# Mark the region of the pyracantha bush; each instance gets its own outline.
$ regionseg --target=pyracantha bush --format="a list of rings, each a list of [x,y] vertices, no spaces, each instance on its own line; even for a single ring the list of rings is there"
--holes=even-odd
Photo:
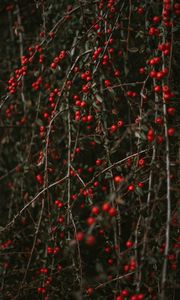
[[[1,35],[0,58],[0,192],[1,196],[0,213],[1,220],[0,235],[0,300],[24,299],[65,300],[76,299],[137,300],[174,299],[178,292],[180,273],[178,266],[180,243],[178,211],[179,198],[178,177],[178,100],[178,43],[177,36],[180,7],[179,1],[167,0],[146,1],[134,0],[43,0],[31,1],[15,0],[10,1],[3,0],[0,9],[0,29]]]

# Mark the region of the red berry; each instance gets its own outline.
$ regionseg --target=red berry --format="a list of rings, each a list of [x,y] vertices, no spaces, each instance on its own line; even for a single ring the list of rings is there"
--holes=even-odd
[[[124,126],[124,122],[121,120],[119,120],[117,124],[119,128],[120,127],[123,127]]]
[[[147,137],[149,142],[152,142],[154,139],[154,130],[153,129],[149,129]]]
[[[126,297],[129,295],[129,291],[125,289],[123,290],[122,290],[121,294]]]
[[[169,136],[173,136],[175,133],[175,128],[169,128],[168,130],[168,134]]]
[[[116,300],[124,300],[124,297],[120,295],[118,296],[116,296]]]
[[[132,295],[130,299],[131,300],[138,300],[137,295]]]
[[[110,253],[111,251],[111,249],[108,245],[105,249],[106,254],[107,253]]]
[[[137,11],[139,15],[140,13],[140,15],[144,14],[145,10],[143,7],[139,7]]]
[[[144,159],[140,159],[138,162],[138,164],[140,167],[144,167],[145,163],[145,160]]]
[[[156,92],[160,92],[161,91],[161,87],[162,86],[158,85],[154,87],[154,91]]]
[[[154,140],[154,136],[148,135],[147,138],[149,142],[153,142]]]
[[[36,178],[38,182],[38,183],[42,185],[44,182],[42,175],[38,174],[36,177]]]
[[[155,119],[155,123],[161,125],[165,124],[164,123],[164,121],[162,117],[158,117]]]
[[[127,272],[128,272],[130,267],[128,266],[130,265],[125,265],[124,267],[124,271]]]
[[[110,87],[111,85],[111,81],[109,80],[105,80],[104,83],[106,87]]]
[[[133,241],[129,240],[126,242],[126,246],[129,248],[133,247],[134,244]]]
[[[94,118],[93,117],[92,115],[88,115],[87,117],[87,121],[90,122],[92,122]]]
[[[146,72],[146,68],[145,67],[141,67],[139,70],[140,75],[141,74],[145,74]]]
[[[52,40],[54,38],[55,34],[52,30],[49,34],[49,35],[51,38]]]
[[[149,35],[151,36],[156,35],[157,31],[158,30],[154,27],[151,27],[149,30]]]
[[[82,241],[84,238],[85,234],[82,232],[77,232],[76,234],[76,238],[78,241]]]
[[[100,211],[99,207],[95,206],[92,208],[92,213],[96,215],[97,215],[101,212]]]
[[[116,77],[120,77],[121,75],[121,71],[120,70],[116,70],[114,73],[115,78]]]
[[[138,187],[143,188],[145,184],[143,183],[145,182],[139,182],[138,185]]]
[[[88,170],[89,173],[93,173],[94,172],[94,168],[93,167],[89,167]]]
[[[99,166],[102,164],[102,160],[101,159],[97,159],[96,161],[96,165]]]
[[[177,265],[178,264],[174,263],[171,265],[171,269],[175,271],[177,270]]]
[[[158,144],[162,144],[164,141],[165,140],[163,136],[159,135],[157,135],[157,140]]]
[[[141,294],[143,293],[139,294],[138,293],[137,298],[139,300],[143,300],[145,298],[145,294]]]
[[[162,90],[165,94],[166,93],[170,92],[171,89],[170,88],[168,85],[164,85],[163,87],[162,85]]]
[[[96,220],[95,218],[91,217],[90,216],[87,220],[88,225],[90,226],[94,224],[95,224]]]
[[[117,125],[112,125],[110,129],[111,133],[112,133],[116,132],[118,128]]]
[[[65,222],[65,218],[62,216],[58,218],[58,222],[62,224],[63,223]]]
[[[176,110],[174,107],[169,107],[167,110],[168,114],[172,116],[175,114]]]
[[[86,244],[90,246],[92,246],[96,243],[96,239],[93,235],[89,235],[86,241]]]
[[[89,287],[86,291],[89,296],[93,295],[94,293],[94,289],[90,287],[90,289]]]
[[[165,93],[163,96],[164,101],[169,101],[172,97],[170,93]]]
[[[96,24],[95,23],[94,28],[97,32],[100,28],[100,25],[99,24]]]
[[[129,191],[134,191],[135,190],[135,186],[133,185],[129,185],[128,188]]]
[[[115,207],[111,207],[108,212],[111,217],[118,215],[117,214],[117,209]]]
[[[164,77],[164,72],[162,71],[158,72],[157,73],[156,78],[160,80],[161,79]]]
[[[82,90],[84,93],[88,93],[90,88],[90,86],[86,84],[86,85],[83,86]]]
[[[133,97],[133,91],[127,91],[127,96],[132,97]]]
[[[114,261],[114,260],[110,258],[109,260],[108,258],[108,263],[109,265],[113,265]]]
[[[149,129],[148,134],[149,135],[154,135],[154,130],[153,129]]]
[[[115,175],[114,180],[116,183],[122,183],[120,182],[124,181],[124,177],[120,176],[116,176]]]
[[[109,203],[107,202],[102,205],[102,210],[105,211],[109,211],[111,207]]]
[[[161,21],[161,17],[159,16],[154,16],[153,19],[154,24],[155,23],[159,23]]]
[[[151,78],[156,78],[157,76],[157,71],[153,70],[154,71],[151,71],[149,75],[150,75]]]
[[[164,75],[167,75],[169,71],[169,70],[166,66],[162,71]]]

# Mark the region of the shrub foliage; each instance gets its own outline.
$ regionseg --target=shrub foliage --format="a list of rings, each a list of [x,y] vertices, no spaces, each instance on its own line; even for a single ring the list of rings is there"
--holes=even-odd
[[[0,10],[1,37],[0,58],[0,133],[0,190],[1,196],[0,215],[1,219],[0,236],[0,299],[42,299],[46,300],[67,299],[105,299],[109,300],[174,299],[180,285],[178,265],[180,242],[178,212],[179,189],[178,184],[178,119],[177,110],[178,64],[177,36],[180,7],[177,1],[169,0],[145,1],[133,0],[43,0],[29,1],[15,0],[10,2],[4,0]]]

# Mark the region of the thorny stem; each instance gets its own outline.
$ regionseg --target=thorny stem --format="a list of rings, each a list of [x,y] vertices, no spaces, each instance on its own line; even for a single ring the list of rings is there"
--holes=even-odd
[[[170,167],[170,151],[169,140],[167,122],[167,112],[166,103],[164,99],[163,100],[163,105],[164,125],[165,137],[166,157],[166,189],[167,205],[166,224],[166,236],[165,243],[164,256],[164,260],[162,270],[161,292],[161,300],[165,300],[165,288],[167,277],[167,273],[168,255],[170,243],[170,231],[171,211],[171,190]],[[165,67],[165,58],[163,52],[162,54],[163,68]],[[165,32],[163,32],[163,44],[165,41]]]
[[[23,287],[23,285],[25,282],[27,276],[28,270],[29,270],[32,259],[36,244],[39,232],[42,219],[43,215],[45,201],[44,197],[42,200],[40,213],[37,225],[35,232],[34,238],[30,254],[26,268],[22,281],[18,290],[18,292],[15,298],[15,299],[19,299],[18,298]]]

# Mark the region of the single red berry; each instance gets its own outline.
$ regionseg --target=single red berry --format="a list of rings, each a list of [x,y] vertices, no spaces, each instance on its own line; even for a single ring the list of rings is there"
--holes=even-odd
[[[164,93],[163,97],[164,101],[167,101],[165,102],[169,101],[172,97],[172,93]]]
[[[96,161],[96,165],[99,166],[102,164],[102,160],[101,159],[97,159]]]
[[[121,294],[126,297],[129,295],[129,291],[127,289],[123,289],[125,290],[122,290]]]
[[[153,129],[149,129],[148,134],[149,135],[154,135],[154,130]]]
[[[58,222],[62,224],[63,223],[65,222],[65,218],[62,216],[58,218]]]
[[[139,188],[143,188],[145,184],[143,183],[145,182],[139,182],[138,185]]]
[[[161,21],[161,17],[159,16],[154,16],[153,19],[154,24],[155,23],[159,23]]]
[[[128,272],[130,267],[128,266],[130,265],[125,265],[124,267],[124,271],[127,272]]]
[[[146,72],[146,68],[145,67],[141,67],[139,70],[140,75],[141,74],[145,74]]]
[[[156,78],[157,76],[157,71],[153,70],[152,70],[149,75],[151,78]]]
[[[168,114],[172,116],[175,114],[176,110],[174,107],[169,107],[167,110]]]
[[[107,253],[110,253],[111,251],[111,247],[109,246],[108,245],[105,249],[106,254]]]
[[[144,15],[145,9],[142,7],[138,7],[138,11],[137,9],[138,14],[142,15],[143,13]]]
[[[162,87],[162,91],[165,93],[169,93],[171,90],[169,86],[167,85],[163,85]]]
[[[165,74],[164,73],[163,71],[158,71],[160,72],[157,72],[156,78],[159,79],[159,80],[163,78]]]
[[[80,231],[81,232],[77,232],[76,234],[76,238],[78,241],[82,241],[84,238],[85,234],[84,233]]]
[[[168,130],[168,134],[169,136],[173,136],[175,133],[175,128],[169,128]]]
[[[115,78],[116,77],[120,77],[121,75],[121,71],[120,70],[116,70],[114,73]]]
[[[91,287],[86,290],[86,291],[89,296],[93,295],[94,293],[94,289]]]
[[[104,83],[106,87],[110,87],[112,85],[110,80],[105,80]]]
[[[55,36],[55,34],[52,30],[49,34],[49,35],[51,38],[52,40]]]
[[[138,164],[140,167],[144,167],[145,165],[145,160],[144,159],[140,159],[138,162]]]
[[[128,188],[129,191],[134,191],[135,190],[135,186],[133,185],[129,185]]]
[[[124,297],[120,295],[118,296],[116,296],[116,300],[124,300]]]
[[[92,208],[92,213],[96,215],[97,215],[101,212],[100,211],[99,207],[95,206]]]
[[[86,243],[88,246],[92,246],[96,243],[96,239],[93,235],[89,235],[86,241]]]
[[[175,271],[177,270],[177,265],[178,264],[174,263],[172,264],[171,265],[171,269]]]
[[[109,203],[107,202],[102,205],[102,210],[105,211],[109,211],[111,207]]]
[[[42,175],[38,174],[36,177],[36,178],[38,182],[38,183],[42,185],[44,183],[44,179],[43,179]]]
[[[119,120],[117,124],[119,128],[120,127],[123,127],[124,126],[124,122],[121,120]]]
[[[148,135],[147,138],[149,142],[153,142],[154,140],[154,136],[150,135]]]
[[[112,125],[110,129],[111,133],[112,133],[116,132],[118,128],[117,125]]]
[[[145,294],[142,293],[137,295],[138,300],[143,300],[145,298]]]
[[[87,220],[88,225],[90,226],[94,224],[95,224],[96,220],[95,218],[91,217],[90,216]]]
[[[133,247],[134,244],[133,241],[129,240],[126,242],[126,246],[129,248]]]
[[[155,27],[151,27],[149,30],[149,35],[152,36],[156,35],[156,31],[157,32]]]
[[[156,85],[155,87],[154,85],[154,91],[156,92],[160,92],[161,90],[161,86],[160,85]]]
[[[161,125],[165,124],[164,123],[164,121],[162,117],[158,117],[155,119],[155,123]]]
[[[113,265],[114,261],[114,260],[110,258],[109,260],[108,258],[108,263],[109,265]]]
[[[87,85],[85,85],[82,87],[82,91],[85,93],[89,93],[90,87],[90,86],[86,84]]]
[[[130,299],[131,300],[138,300],[137,295],[132,295]]]
[[[133,91],[127,91],[127,96],[132,97],[133,97]]]
[[[115,207],[111,207],[108,212],[111,217],[118,215],[117,214],[117,209]]]
[[[93,173],[94,172],[94,168],[93,167],[89,167],[88,170],[89,173]]]

